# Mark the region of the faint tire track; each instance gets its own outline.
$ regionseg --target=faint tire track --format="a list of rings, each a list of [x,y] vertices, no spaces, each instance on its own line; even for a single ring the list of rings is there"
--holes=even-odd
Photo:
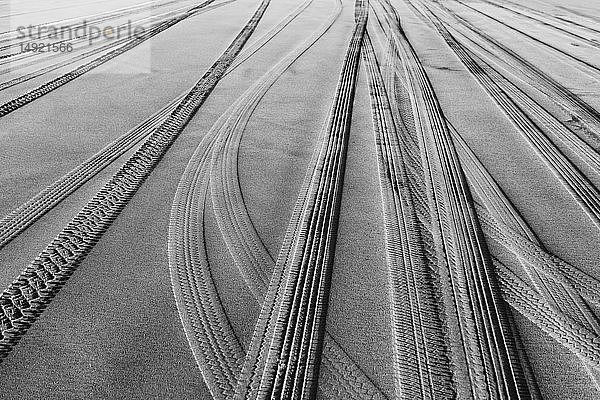
[[[535,17],[524,12],[516,10],[510,7],[505,6],[495,1],[485,0],[479,0],[485,3],[490,4],[496,7],[509,11],[514,14],[519,15],[523,17],[536,22],[543,25],[551,28],[565,35],[585,43],[596,48],[600,48],[600,44],[596,40],[592,39],[582,36],[575,32],[569,30]]]
[[[470,32],[481,38],[486,45],[479,44],[463,33],[459,32],[463,36],[468,39],[485,52],[489,52],[491,48],[496,48],[502,53],[503,57],[494,56],[512,71],[521,71],[522,73],[519,79],[523,80],[525,76],[529,85],[543,93],[567,111],[576,122],[581,122],[588,132],[586,140],[593,142],[594,149],[600,149],[600,137],[597,132],[600,131],[600,112],[574,93],[511,49],[473,25],[468,21],[452,11],[441,3],[437,3],[440,9],[446,14],[452,17],[456,23],[452,23],[436,14],[440,20],[447,28],[452,27],[456,31],[456,25],[464,26]]]
[[[6,89],[36,78],[66,66],[71,65],[77,62],[111,49],[115,48],[125,43],[129,43],[137,39],[126,37],[124,38],[115,40],[80,54],[75,54],[81,48],[75,48],[72,57],[63,60],[17,77],[0,83],[0,90]],[[228,0],[219,3],[206,6],[195,12],[194,15],[199,15],[236,1],[237,0]],[[8,72],[14,72],[19,69],[31,66],[41,62],[37,58],[29,62],[16,66],[12,65],[8,68],[0,71],[0,74]],[[172,17],[173,12],[169,12],[160,16],[167,15],[167,18]],[[28,53],[36,55],[40,53]],[[49,57],[55,57],[52,53]],[[159,16],[153,16],[154,19]],[[155,23],[155,26],[161,23]]]
[[[599,79],[600,67],[593,64],[569,53],[551,44],[545,42],[493,16],[479,10],[460,0],[454,0],[463,6],[500,24],[505,27],[518,33],[537,43],[542,45],[554,51],[558,55],[560,55],[574,61],[584,68],[590,76],[597,80]]]
[[[154,11],[163,7],[177,2],[176,0],[173,0],[150,7],[146,6],[142,7],[129,7],[125,9],[114,10],[113,12],[106,12],[97,15],[109,14],[103,16],[91,19],[85,19],[86,24],[93,24],[97,25],[103,22],[109,21],[129,14],[133,14],[141,9],[150,8]],[[4,50],[8,50],[12,47],[17,47],[23,44],[37,41],[41,38],[30,37],[33,35],[24,35],[23,33],[24,40],[18,40],[23,38],[18,36],[14,38],[8,38],[0,39],[0,43],[4,43],[9,42],[9,44],[0,45],[0,51]],[[75,43],[79,41],[88,41],[88,35],[80,35],[82,39],[78,38],[61,39],[52,43],[67,43],[65,42]],[[42,27],[49,28],[48,24],[31,25],[31,26],[34,37],[38,27],[42,32],[44,31]],[[76,29],[79,27],[83,27],[85,25],[81,24],[65,25],[71,29]],[[0,56],[0,59],[19,55],[21,52]],[[164,15],[174,12],[178,10],[172,10],[162,14]],[[158,17],[160,15],[154,15],[150,18]],[[137,23],[137,21],[132,21],[132,23]],[[5,63],[0,61],[0,65]],[[61,28],[66,27],[63,24]],[[144,18],[141,20],[148,19],[149,18]],[[36,56],[40,56],[39,52]],[[188,5],[185,9],[189,8]],[[76,20],[78,18],[72,18]],[[85,20],[79,19],[81,21]]]
[[[16,110],[71,81],[133,48],[170,27],[193,15],[197,11],[215,1],[216,0],[208,0],[192,8],[182,15],[160,24],[133,40],[89,62],[22,95],[1,105],[0,106],[0,118]]]

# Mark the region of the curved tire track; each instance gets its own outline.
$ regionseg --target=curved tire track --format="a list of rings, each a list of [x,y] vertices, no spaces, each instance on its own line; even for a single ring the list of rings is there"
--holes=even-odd
[[[241,370],[242,362],[236,367],[239,357],[239,349],[231,350],[236,341],[235,336],[223,311],[212,283],[206,284],[210,277],[210,266],[203,250],[202,238],[195,239],[194,235],[203,233],[198,221],[203,221],[205,209],[202,200],[210,182],[220,180],[222,176],[214,172],[209,176],[210,166],[214,169],[225,167],[219,163],[224,162],[226,169],[233,168],[237,158],[237,146],[225,145],[239,139],[254,108],[265,93],[286,69],[326,32],[339,15],[342,6],[338,3],[330,18],[311,37],[272,68],[222,115],[206,135],[190,161],[178,188],[171,216],[169,249],[172,280],[187,335],[194,354],[201,352],[204,343],[223,342],[233,345],[203,350],[205,354],[196,357],[213,395],[229,397],[230,391],[222,392],[223,381],[227,380],[228,389],[237,382],[237,367]],[[235,223],[225,217],[230,214],[215,212],[226,242],[245,280],[258,301],[262,304],[267,288],[270,271],[274,262],[257,235],[242,203],[243,209],[236,209],[234,215]],[[381,399],[385,398],[327,333],[324,352],[323,369],[324,378],[320,390],[326,397],[340,394],[349,399]],[[213,184],[213,201],[215,210],[228,206],[230,201],[221,202],[230,197],[229,190],[237,192],[239,201],[241,195],[236,177],[225,187]],[[284,27],[308,4],[301,4],[296,10],[255,43],[263,44]],[[199,315],[215,308],[218,312],[201,325]],[[190,278],[195,275],[202,276],[202,289],[198,290]],[[250,46],[245,51],[252,54],[262,46]],[[216,365],[211,359],[229,360]],[[219,189],[225,190],[227,194],[220,196]],[[221,332],[227,332],[227,337],[222,337]],[[225,150],[225,157],[218,156]],[[227,349],[231,354],[222,354]],[[221,354],[210,354],[213,350]],[[217,381],[214,377],[225,377]]]
[[[38,219],[105,168],[153,132],[184,99],[186,93],[183,93],[136,127],[106,146],[100,151],[30,199],[16,208],[0,220],[0,249],[30,226]],[[245,54],[245,61],[253,55],[255,51],[244,51],[239,54]],[[209,6],[200,11],[206,11],[212,7]]]
[[[310,37],[276,65],[231,106],[225,114],[228,120],[215,124],[211,130],[218,130],[219,140],[213,152],[213,156],[210,183],[212,189],[213,209],[225,242],[236,265],[257,301],[262,305],[267,289],[270,275],[275,262],[269,254],[253,226],[244,203],[238,179],[237,162],[239,146],[244,129],[254,109],[262,97],[271,86],[290,65],[324,35],[340,14],[341,5],[336,2],[336,8],[324,24]],[[384,396],[348,357],[330,335],[326,332],[322,367],[325,372],[323,382],[319,387],[322,393],[329,394],[336,393],[347,399],[385,398]],[[273,31],[278,33],[301,10],[305,9],[307,4],[301,4],[298,9],[276,26]]]
[[[559,313],[591,332],[596,334],[600,333],[600,325],[598,319],[583,299],[587,294],[600,291],[600,281],[591,287],[583,287],[578,283],[574,283],[561,271],[566,268],[557,266],[558,259],[548,253],[508,199],[456,130],[451,131],[470,183],[487,210],[482,207],[476,207],[486,237],[495,241],[517,257],[533,284],[533,288],[546,303]],[[541,316],[531,320],[531,315],[527,313],[526,317],[546,332],[550,327],[539,324]],[[584,273],[569,265],[568,268],[592,283],[596,281]],[[597,380],[592,371],[587,368],[593,380]],[[511,299],[505,296],[506,300],[511,304]],[[580,341],[585,341],[586,337],[580,337]],[[560,264],[567,264],[560,260]]]

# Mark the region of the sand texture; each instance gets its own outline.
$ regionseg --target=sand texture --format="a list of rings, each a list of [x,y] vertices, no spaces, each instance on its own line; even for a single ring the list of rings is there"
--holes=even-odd
[[[243,0],[5,1],[0,7],[0,399],[110,399],[289,400],[600,399],[600,2],[577,0]]]

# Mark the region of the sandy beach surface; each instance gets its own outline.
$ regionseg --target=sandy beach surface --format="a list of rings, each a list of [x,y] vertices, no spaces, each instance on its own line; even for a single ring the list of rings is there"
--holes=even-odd
[[[0,3],[0,256],[0,399],[600,399],[600,5],[590,1],[436,0],[174,0],[62,1]],[[82,37],[50,36],[60,30],[82,30]]]

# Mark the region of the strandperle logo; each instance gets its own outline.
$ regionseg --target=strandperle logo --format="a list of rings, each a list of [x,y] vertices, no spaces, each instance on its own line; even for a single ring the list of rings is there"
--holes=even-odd
[[[134,25],[131,20],[124,24],[117,26],[99,26],[91,24],[84,20],[82,23],[75,26],[32,25],[24,26],[18,26],[16,29],[19,39],[24,39],[57,41],[87,38],[90,45],[96,40],[102,39],[109,40],[117,40],[125,38],[139,38],[146,32],[146,28],[138,25]]]

